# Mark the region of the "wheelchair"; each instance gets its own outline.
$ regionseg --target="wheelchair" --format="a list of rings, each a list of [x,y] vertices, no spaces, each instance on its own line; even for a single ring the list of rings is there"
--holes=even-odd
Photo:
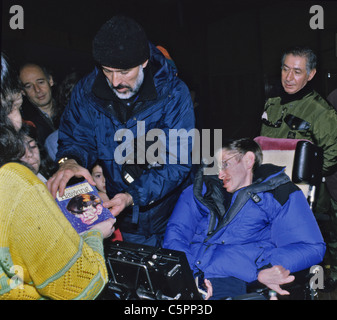
[[[183,252],[117,241],[110,244],[106,247],[106,258],[109,275],[109,282],[100,299],[105,300],[203,300],[202,295],[198,289]],[[322,179],[323,151],[309,141],[303,140],[278,139],[263,137],[258,137],[254,140],[259,143],[263,152],[264,163],[271,163],[281,166],[286,166],[285,171],[307,196],[310,207],[314,208],[318,189]],[[293,274],[296,278],[293,282],[281,287],[290,292],[290,296],[278,296],[278,300],[317,300],[317,287],[312,280],[316,273],[320,270],[321,266],[314,266],[309,269],[299,271]],[[271,291],[260,283],[256,281],[247,285],[247,294],[235,297],[231,297],[225,300],[269,300]]]

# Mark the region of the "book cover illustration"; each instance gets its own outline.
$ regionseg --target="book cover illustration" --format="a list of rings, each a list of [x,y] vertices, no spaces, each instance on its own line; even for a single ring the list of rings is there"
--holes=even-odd
[[[110,218],[115,218],[108,209],[103,207],[102,202],[95,187],[91,185],[85,180],[81,182],[70,186],[67,186],[62,197],[57,193],[56,201],[64,214],[76,231],[80,234],[86,231],[96,224]]]

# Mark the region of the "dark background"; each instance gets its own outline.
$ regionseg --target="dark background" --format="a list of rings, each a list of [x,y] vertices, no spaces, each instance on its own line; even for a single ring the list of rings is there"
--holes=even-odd
[[[222,128],[224,137],[236,138],[246,136],[255,137],[259,132],[259,121],[265,100],[279,84],[280,72],[280,61],[283,50],[292,45],[307,45],[316,51],[319,61],[318,72],[312,82],[316,90],[325,97],[337,86],[337,1],[244,1],[208,0],[204,1],[188,0],[92,0],[88,1],[70,0],[2,0],[2,48],[17,66],[31,60],[42,63],[51,69],[56,82],[60,82],[66,74],[76,70],[84,74],[92,70],[91,42],[99,27],[115,14],[124,14],[132,17],[144,27],[150,41],[167,49],[178,67],[179,75],[191,89],[195,90],[199,104],[197,111],[203,128]],[[10,14],[9,9],[14,4],[21,5],[24,10],[24,30],[12,30],[9,26]],[[309,23],[312,16],[309,12],[311,5],[322,5],[324,12],[324,30],[311,30]]]

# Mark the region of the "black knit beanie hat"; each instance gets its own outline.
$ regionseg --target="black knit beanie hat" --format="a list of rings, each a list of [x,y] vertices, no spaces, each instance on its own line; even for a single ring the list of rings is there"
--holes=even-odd
[[[150,56],[149,44],[145,33],[141,26],[131,19],[123,16],[115,16],[108,21],[100,28],[93,41],[93,56],[95,61],[100,65],[106,66],[119,69],[127,69],[135,67],[145,62]]]

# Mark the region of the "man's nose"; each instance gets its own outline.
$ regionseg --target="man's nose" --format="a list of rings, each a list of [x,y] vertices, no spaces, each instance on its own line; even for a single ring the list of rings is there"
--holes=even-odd
[[[221,180],[223,180],[225,176],[225,170],[224,169],[220,169],[219,171],[218,178]]]
[[[286,80],[291,81],[294,77],[293,71],[292,70],[288,70],[290,71],[287,71],[286,78]]]
[[[109,80],[113,87],[117,87],[121,82],[121,75],[117,72],[112,72],[111,77]]]
[[[40,87],[37,83],[37,85],[33,85],[34,91],[38,93],[41,91]]]

